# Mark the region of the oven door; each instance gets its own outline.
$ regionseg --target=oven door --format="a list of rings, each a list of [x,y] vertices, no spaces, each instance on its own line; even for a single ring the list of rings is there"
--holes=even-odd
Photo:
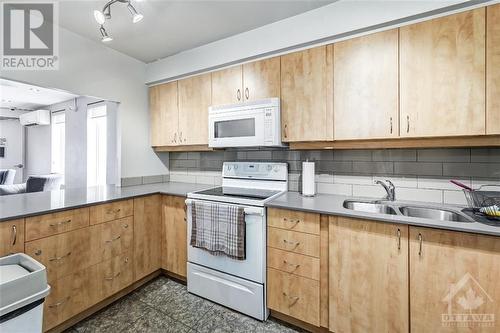
[[[186,199],[187,209],[187,227],[188,261],[193,263],[258,283],[265,283],[266,251],[266,219],[264,207],[245,206],[237,205],[245,209],[246,237],[246,260],[236,260],[223,255],[216,256],[202,249],[190,246],[192,223],[192,199]]]
[[[209,113],[209,147],[232,147],[255,146],[263,146],[265,142],[264,137],[265,133],[264,120],[264,109],[252,109],[250,110],[242,110],[234,111]]]

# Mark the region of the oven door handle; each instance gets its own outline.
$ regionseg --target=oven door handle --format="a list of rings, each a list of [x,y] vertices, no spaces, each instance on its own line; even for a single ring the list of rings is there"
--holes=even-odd
[[[255,207],[244,207],[244,214],[247,215],[253,215],[264,216],[264,209]],[[193,200],[191,199],[186,199],[185,202],[186,206],[191,207],[192,205]]]

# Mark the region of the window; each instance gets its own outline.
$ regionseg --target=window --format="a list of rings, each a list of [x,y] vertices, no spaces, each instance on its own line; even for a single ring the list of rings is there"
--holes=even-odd
[[[105,104],[96,104],[88,107],[87,112],[87,183],[88,186],[106,185],[106,172],[107,168],[106,164],[107,150],[107,112]]]
[[[65,112],[54,112],[51,117],[52,121],[51,130],[51,172],[55,173],[59,173],[64,175],[65,171]]]

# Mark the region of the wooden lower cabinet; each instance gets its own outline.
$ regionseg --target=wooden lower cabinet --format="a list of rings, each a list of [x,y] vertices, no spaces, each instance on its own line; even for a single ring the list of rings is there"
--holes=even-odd
[[[161,213],[162,197],[159,195],[153,195],[134,199],[134,254],[135,280],[140,279],[161,268],[161,235],[162,225]]]
[[[110,296],[123,289],[134,282],[133,265],[133,258],[130,253],[125,253],[102,262],[92,267],[93,274],[92,289],[92,298],[95,303],[105,299]]]
[[[126,200],[122,200],[90,207],[90,225],[98,224],[107,222],[133,215],[133,199]]]
[[[317,326],[320,324],[320,294],[319,281],[306,278],[267,267],[267,271],[268,297],[267,302],[269,308],[298,319],[307,323]]]
[[[29,241],[63,233],[89,226],[89,208],[82,208],[80,209],[76,209],[30,217],[26,218],[26,241]]]
[[[341,217],[331,218],[329,229],[329,330],[335,332],[408,332],[408,227],[402,225]]]
[[[279,229],[278,228],[268,227],[268,246],[283,250],[315,257],[320,257],[320,236],[298,232]]]
[[[91,264],[95,264],[115,257],[127,251],[132,251],[134,246],[133,237],[133,217],[128,217],[108,222],[90,227],[91,247]]]
[[[44,331],[52,328],[84,310],[93,304],[94,300],[92,295],[93,287],[92,281],[96,278],[93,274],[93,269],[89,267],[69,275],[63,278],[53,282],[49,282],[51,289],[49,294],[44,303]]]
[[[25,222],[24,219],[11,220],[13,221],[0,222],[0,257],[2,256],[24,251]]]
[[[90,231],[89,227],[81,229],[28,242],[25,245],[25,253],[37,260],[47,267],[47,277],[49,282],[58,280],[72,274],[77,271],[85,268],[90,265],[91,252]]]
[[[440,332],[498,332],[500,313],[500,285],[497,280],[500,275],[500,241],[498,237],[426,228],[410,227],[410,316],[411,324],[410,328],[412,333]],[[466,319],[459,322],[454,320],[461,319]]]
[[[164,196],[162,208],[163,225],[162,232],[162,268],[181,277],[186,277],[187,273],[187,231],[186,212],[185,197],[171,196]]]

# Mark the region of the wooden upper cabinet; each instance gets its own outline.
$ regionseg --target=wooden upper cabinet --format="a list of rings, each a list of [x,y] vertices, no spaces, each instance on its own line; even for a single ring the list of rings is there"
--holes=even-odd
[[[178,136],[179,144],[186,145],[208,145],[208,109],[211,104],[211,74],[204,74],[178,81],[179,107],[179,121]]]
[[[25,232],[25,223],[24,219],[19,219],[10,221],[0,222],[0,257],[2,256],[11,254],[19,252],[24,252]]]
[[[500,243],[497,237],[425,228],[410,227],[410,303],[410,331],[414,333],[435,332],[498,332],[498,319],[500,315],[500,308],[497,303],[500,298],[500,285],[497,280],[500,275]],[[473,320],[472,316],[479,316],[479,321],[453,321],[454,318],[460,320],[461,315]],[[495,325],[488,328],[487,316],[497,321],[488,323]]]
[[[243,99],[244,101],[261,99],[273,97],[280,97],[280,58],[278,57],[247,63],[243,65]]]
[[[407,137],[470,135],[486,134],[485,125],[485,8],[478,9],[406,26],[400,28],[400,122],[400,135]]]
[[[239,65],[211,73],[212,81],[212,105],[218,105],[229,104],[243,102],[243,77],[242,66]]]
[[[282,141],[287,142],[310,141],[321,141],[333,139],[333,111],[331,100],[333,93],[332,83],[333,79],[332,67],[332,55],[333,49],[331,44],[281,56],[281,106],[282,128]]]
[[[149,88],[151,127],[151,145],[155,147],[159,146],[178,145],[178,96],[177,81],[154,86]]]
[[[486,75],[487,79],[486,87],[487,91],[487,101],[486,130],[487,134],[500,134],[500,4],[487,7],[487,30],[486,34],[487,38],[487,44],[486,48],[487,52],[487,63],[486,67],[487,71]]]
[[[333,332],[408,332],[408,313],[409,309],[408,288],[408,227],[403,225],[338,217],[330,217],[329,236],[329,330]],[[432,279],[433,275],[429,270],[428,277]],[[428,282],[425,287],[430,287]]]
[[[399,136],[398,124],[399,100],[398,88],[399,84],[398,59],[398,29],[394,29],[344,41],[334,44],[334,136],[336,140],[390,138]]]

